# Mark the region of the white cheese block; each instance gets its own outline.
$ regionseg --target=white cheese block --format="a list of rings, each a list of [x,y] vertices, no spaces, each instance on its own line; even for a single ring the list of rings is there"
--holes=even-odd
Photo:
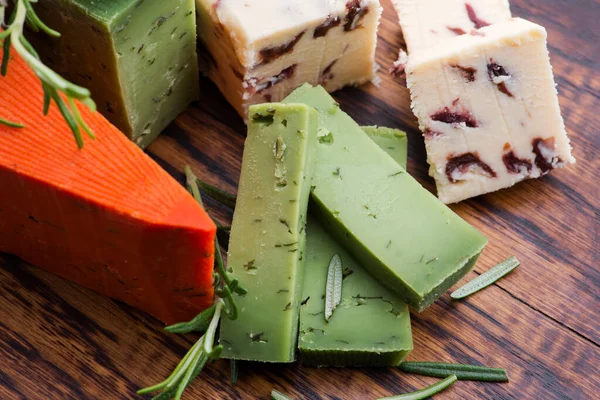
[[[411,93],[413,109],[425,138],[430,174],[435,179],[439,198],[448,204],[510,186],[527,178],[536,178],[547,173],[552,169],[575,162],[561,115],[546,43],[546,32],[543,27],[519,18],[514,18],[478,30],[472,34],[464,35],[430,48],[412,53],[406,66],[407,84]]]
[[[391,0],[398,14],[404,38],[409,52],[434,46],[444,40],[468,33],[474,30],[511,18],[511,14],[508,0]]]
[[[227,99],[245,119],[249,105],[259,103],[280,101],[303,83],[320,84],[330,92],[345,86],[362,84],[372,79],[376,68],[374,58],[381,7],[378,0],[197,0],[199,39],[207,49],[206,73],[216,84]]]

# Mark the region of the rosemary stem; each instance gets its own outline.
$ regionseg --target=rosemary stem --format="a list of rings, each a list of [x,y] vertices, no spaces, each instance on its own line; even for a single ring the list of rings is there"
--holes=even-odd
[[[426,399],[444,390],[450,386],[457,381],[457,377],[454,375],[452,375],[432,385],[420,390],[414,392],[390,397],[386,397],[378,400],[417,400]]]
[[[166,390],[172,389],[177,384],[184,374],[189,368],[192,362],[197,357],[198,353],[202,351],[202,347],[204,336],[195,343],[193,347],[189,350],[190,357],[184,361],[184,360],[179,364],[175,371],[171,380],[165,387]]]
[[[214,314],[208,329],[204,337],[204,353],[211,354],[213,350],[214,339],[217,327],[220,320],[221,315],[221,311],[224,304],[223,300],[219,298],[216,302],[216,306]]]

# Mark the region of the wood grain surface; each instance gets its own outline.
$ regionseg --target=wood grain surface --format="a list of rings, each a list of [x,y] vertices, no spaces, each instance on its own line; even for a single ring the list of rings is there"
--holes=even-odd
[[[510,384],[458,382],[438,399],[600,399],[600,245],[599,238],[600,198],[600,54],[600,2],[596,0],[512,0],[513,14],[544,25],[549,33],[549,47],[560,94],[560,102],[578,162],[567,170],[559,170],[542,179],[524,182],[510,189],[476,198],[451,207],[491,239],[474,271],[464,279],[470,279],[514,253],[523,262],[520,268],[495,285],[461,302],[452,302],[447,294],[422,314],[412,314],[415,349],[408,359],[470,363],[504,367],[510,372]],[[162,324],[148,315],[48,274],[9,255],[0,256],[0,399],[134,399],[136,390],[158,382],[167,376],[195,339],[193,335],[183,337],[164,333]],[[229,384],[229,363],[220,360],[207,368],[186,394],[185,399],[266,399],[274,387],[299,399],[370,399],[410,391],[432,383],[437,379],[405,374],[393,369],[317,369],[293,365],[242,364],[238,386]],[[148,154],[183,184],[183,166],[189,163],[200,177],[231,191],[236,191],[246,126],[210,82],[202,80],[203,98],[177,119],[148,150]],[[424,145],[409,106],[409,91],[385,72],[403,43],[389,0],[385,0],[377,58],[381,66],[381,86],[368,85],[342,90],[335,95],[344,109],[362,125],[375,124],[405,129],[409,136],[409,170],[426,188],[433,190],[433,181],[428,177]],[[209,203],[211,213],[224,223],[231,217],[231,211]]]

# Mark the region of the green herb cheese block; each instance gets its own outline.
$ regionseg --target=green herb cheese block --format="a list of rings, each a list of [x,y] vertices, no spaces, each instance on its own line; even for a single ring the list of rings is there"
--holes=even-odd
[[[408,143],[406,133],[400,130],[385,127],[369,126],[362,126],[361,129],[382,149],[392,157],[395,161],[406,169],[407,157],[407,145]]]
[[[61,33],[61,38],[51,38],[44,34],[28,34],[40,55],[50,67],[70,80],[91,90],[92,96],[102,114],[141,147],[147,146],[192,101],[198,98],[199,87],[196,48],[195,0],[45,0],[36,3],[35,10],[48,25]]]
[[[292,93],[285,101],[311,105],[319,111],[319,138],[317,145],[317,166],[313,180],[312,207],[320,220],[339,242],[345,246],[363,266],[382,283],[390,288],[415,310],[422,311],[471,269],[487,243],[487,239],[426,190],[386,153],[375,144],[348,115],[341,111],[337,103],[323,88],[304,85]]]
[[[270,362],[294,362],[295,356],[299,312],[305,257],[305,228],[309,194],[313,172],[317,130],[317,113],[315,109],[303,104],[282,104],[272,103],[250,107],[248,133],[244,150],[237,201],[232,224],[228,255],[228,270],[248,291],[247,295],[236,297],[240,316],[235,320],[223,320],[220,333],[220,342],[224,347],[224,358]]]
[[[409,311],[407,306],[398,296],[378,282],[340,245],[333,238],[314,217],[310,216],[307,228],[306,266],[300,314],[300,325],[298,343],[303,363],[311,365],[326,366],[394,366],[400,364],[413,347]],[[324,318],[326,282],[329,262],[335,254],[340,254],[343,269],[342,300],[327,323]]]

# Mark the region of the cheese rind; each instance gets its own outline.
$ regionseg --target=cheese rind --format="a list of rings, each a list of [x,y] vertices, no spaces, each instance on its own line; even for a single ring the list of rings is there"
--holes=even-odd
[[[304,264],[306,214],[315,154],[317,114],[314,109],[303,104],[278,104],[274,103],[250,107],[249,131],[245,146],[237,201],[231,231],[228,256],[228,267],[232,276],[248,289],[248,294],[236,298],[239,311],[237,320],[224,319],[221,326],[220,341],[224,348],[223,357],[227,358],[268,362],[293,362],[295,357],[299,310]]]
[[[411,93],[413,110],[424,134],[431,176],[435,178],[439,198],[446,203],[453,203],[478,195],[509,187],[522,180],[542,176],[551,170],[574,162],[561,113],[546,44],[546,30],[542,27],[522,19],[515,18],[478,30],[476,35],[463,35],[435,47],[411,54],[407,67],[407,83]]]
[[[510,6],[508,0],[446,0],[442,1],[436,0],[391,0],[398,14],[403,34],[409,53],[414,51],[432,47],[448,39],[471,32],[473,30],[511,18]]]
[[[362,84],[373,78],[376,65],[374,60],[377,29],[381,12],[379,0],[334,0],[325,2],[321,0],[294,1],[290,0],[271,2],[256,0],[197,0],[198,26],[198,35],[206,50],[205,72],[216,84],[227,99],[236,109],[242,117],[246,119],[248,106],[256,103],[280,101],[294,89],[306,82],[323,85],[329,92],[345,86]]]
[[[314,189],[311,193],[311,208],[332,235],[379,281],[391,289],[410,306],[419,311],[427,307],[445,291],[471,269],[487,242],[486,238],[440,202],[426,190],[387,154],[372,141],[348,115],[344,113],[323,88],[304,85],[293,92],[285,101],[293,103],[300,102],[314,106],[319,112],[319,126],[320,136],[331,134],[333,140],[319,141],[317,148],[317,164],[313,180]]]
[[[89,89],[102,114],[141,147],[145,147],[180,113],[194,100],[198,98],[198,71],[196,49],[195,0],[171,0],[167,1],[151,0],[106,0],[102,1],[84,0],[46,0],[36,5],[36,11],[47,24],[61,32],[61,37],[57,39],[40,35],[30,35],[41,57],[55,70],[70,80]]]

